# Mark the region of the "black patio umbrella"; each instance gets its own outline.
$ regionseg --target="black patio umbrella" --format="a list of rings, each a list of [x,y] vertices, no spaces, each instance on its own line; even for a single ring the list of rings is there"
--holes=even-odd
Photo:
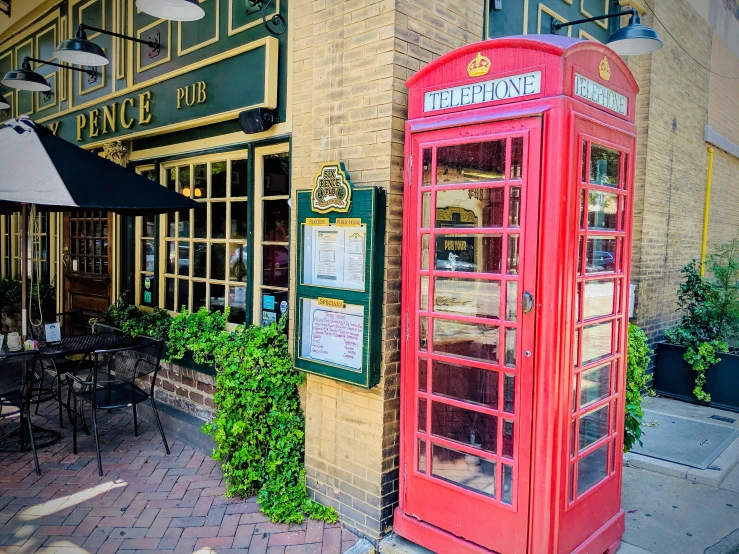
[[[22,244],[27,244],[27,207],[31,204],[44,211],[60,212],[82,209],[108,210],[123,215],[141,215],[165,213],[204,207],[203,205],[151,181],[134,172],[57,137],[49,130],[25,117],[0,125],[0,212],[22,211],[21,226]],[[22,334],[25,341],[27,325],[27,247],[21,248],[22,281]]]

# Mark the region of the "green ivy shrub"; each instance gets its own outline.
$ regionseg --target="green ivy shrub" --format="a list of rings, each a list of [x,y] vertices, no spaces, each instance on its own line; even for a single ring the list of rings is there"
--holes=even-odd
[[[625,397],[625,417],[624,452],[630,451],[636,442],[642,444],[641,440],[644,412],[641,406],[643,394],[650,392],[647,386],[649,379],[647,372],[653,352],[649,346],[646,334],[637,326],[630,323],[628,329],[627,372]]]
[[[89,324],[101,323],[119,328],[126,334],[133,337],[143,335],[165,340],[169,339],[169,332],[172,322],[172,318],[167,311],[157,307],[148,313],[129,303],[125,293],[105,310],[100,317],[91,319]]]

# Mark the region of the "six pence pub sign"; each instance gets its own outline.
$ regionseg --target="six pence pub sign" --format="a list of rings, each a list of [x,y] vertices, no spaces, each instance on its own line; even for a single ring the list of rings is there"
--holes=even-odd
[[[311,204],[313,211],[320,213],[326,213],[332,211],[348,213],[351,203],[351,183],[342,162],[331,162],[323,165],[316,179],[311,196]]]

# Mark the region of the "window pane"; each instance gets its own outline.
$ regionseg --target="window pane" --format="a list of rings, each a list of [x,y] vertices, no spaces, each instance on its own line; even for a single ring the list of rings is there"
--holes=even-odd
[[[226,182],[227,178],[226,165],[225,161],[211,162],[211,198],[225,198],[227,194],[226,189]]]
[[[509,465],[503,464],[503,476],[501,502],[508,504],[512,504],[513,472],[513,468]]]
[[[190,211],[179,214],[179,218],[178,237],[190,238]]]
[[[279,321],[283,314],[287,312],[288,302],[288,291],[276,291],[264,290],[261,295],[261,325],[266,326]]]
[[[155,225],[157,216],[142,216],[142,232],[144,237],[155,237]]]
[[[141,268],[145,271],[150,272],[154,272],[155,253],[154,240],[146,240],[142,241],[142,253]]]
[[[426,472],[426,442],[422,440],[418,440],[418,470],[421,474]]]
[[[243,197],[247,196],[247,160],[235,160],[231,162],[231,197]]]
[[[520,226],[521,191],[521,187],[514,186],[510,188],[509,209],[509,217],[508,226],[511,227],[516,228]]]
[[[591,148],[590,171],[590,182],[596,184],[618,187],[619,183],[620,161],[620,153],[592,143]]]
[[[163,217],[165,217],[165,221],[166,237],[175,237],[175,214],[167,214]]]
[[[512,275],[517,275],[519,267],[519,235],[509,235],[508,238],[507,267],[507,274]]]
[[[499,328],[488,325],[435,319],[433,326],[433,338],[434,352],[456,356],[461,358],[474,359],[497,363],[497,356]]]
[[[503,435],[502,456],[513,459],[514,455],[514,420],[503,419]]]
[[[203,205],[201,209],[192,209],[193,217],[193,238],[207,238],[207,216],[208,212],[207,205]]]
[[[600,358],[610,355],[612,351],[612,330],[613,322],[609,321],[604,323],[594,325],[584,326],[582,330],[582,359],[581,363],[583,366]]]
[[[503,410],[508,413],[514,413],[515,405],[515,376],[511,374],[504,374],[503,388],[504,398],[503,397],[504,403]]]
[[[435,227],[440,228],[448,227],[457,228],[477,228],[502,227],[503,223],[504,199],[504,187],[496,188],[461,189],[438,191],[436,199]]]
[[[437,148],[437,184],[487,181],[494,180],[503,180],[505,176],[505,140],[491,142],[462,144]]]
[[[502,236],[462,235],[436,235],[436,262],[435,267],[437,271],[456,271],[471,272],[500,273],[501,269],[502,243]]]
[[[432,469],[431,474],[435,477],[451,482],[463,487],[495,498],[495,462],[476,456],[456,451],[436,444],[432,444]]]
[[[190,284],[189,281],[180,279],[178,282],[178,289],[177,287],[178,297],[176,311],[181,311],[183,307],[188,310],[189,302],[189,288]]]
[[[225,286],[217,284],[210,284],[210,311],[217,310],[222,312],[225,308]]]
[[[431,185],[432,165],[432,149],[423,149],[423,176],[422,185]]]
[[[174,274],[175,272],[175,253],[176,243],[173,241],[167,241],[166,244],[167,251],[166,270],[167,273]]]
[[[235,243],[230,243],[229,246],[230,257],[229,268],[229,280],[234,281],[245,282],[247,273],[247,248],[245,244]]]
[[[584,294],[583,317],[585,319],[612,314],[613,312],[613,300],[615,289],[615,280],[597,280],[595,281],[586,281],[584,284]]]
[[[498,319],[499,315],[500,303],[500,282],[477,279],[465,279],[437,277],[434,280],[434,311],[455,314]]]
[[[426,392],[427,388],[427,376],[428,360],[423,358],[419,358],[418,365],[419,363],[418,378],[418,390],[422,392]]]
[[[606,397],[610,391],[610,383],[611,363],[582,372],[581,376],[580,389],[580,404],[581,408]]]
[[[619,199],[617,195],[595,191],[590,191],[588,198],[588,229],[595,229],[616,230],[617,228],[619,211],[618,207]]]
[[[517,281],[507,281],[506,284],[507,291],[506,298],[506,321],[516,321],[517,317],[518,298],[517,289]]]
[[[230,226],[231,232],[231,238],[246,238],[247,226],[247,215],[246,210],[247,206],[247,202],[231,202],[231,222]]]
[[[616,272],[616,239],[609,237],[588,237],[586,251],[586,273],[609,272]]]
[[[193,277],[207,278],[207,243],[201,242],[193,243]]]
[[[210,279],[225,280],[226,250],[226,244],[222,243],[211,243],[211,258]]]
[[[430,226],[431,197],[431,193],[423,193],[422,198],[422,228],[429,228]]]
[[[222,239],[226,237],[226,208],[227,204],[224,202],[210,202],[211,218],[211,233],[210,238]]]
[[[579,439],[578,443],[580,452],[608,434],[609,414],[609,405],[607,404],[583,416],[580,418]]]
[[[229,294],[228,303],[230,310],[228,321],[237,324],[243,324],[246,320],[246,311],[245,307],[246,295],[246,286],[231,286],[229,289]]]
[[[190,247],[188,242],[178,242],[178,249],[179,252],[178,257],[178,273],[185,276],[189,275],[189,268],[190,264],[189,257],[189,251]]]
[[[287,152],[282,154],[268,155],[263,158],[264,170],[263,197],[278,196],[284,196],[289,194],[289,160]]]
[[[287,246],[268,245],[264,245],[262,263],[263,263],[262,280],[263,285],[279,287],[287,287],[289,280],[289,255]]]
[[[498,397],[498,372],[432,360],[432,392],[438,395],[450,397],[467,402],[471,402],[497,409]],[[424,382],[421,390],[425,390],[425,382]],[[423,360],[421,364],[425,365],[427,361]]]
[[[193,292],[193,312],[197,311],[202,307],[206,307],[206,295],[207,283],[194,281],[192,284]]]
[[[511,142],[511,172],[510,179],[520,179],[522,175],[523,155],[523,137],[514,137]]]
[[[485,414],[437,402],[432,402],[431,433],[438,436],[493,453],[497,451],[497,416]]]
[[[608,446],[607,444],[599,448],[578,462],[578,479],[577,494],[581,495],[605,478],[607,474],[607,454]]]
[[[422,432],[426,432],[427,412],[427,399],[422,398],[418,400],[418,416],[417,427],[418,431]]]
[[[192,197],[195,199],[203,199],[207,198],[207,164],[198,164],[193,166],[194,173],[193,176],[193,188]]]
[[[505,331],[505,366],[514,368],[516,365],[516,328],[506,328]]]
[[[289,215],[290,209],[286,200],[273,200],[263,202],[263,235],[262,240],[273,242],[289,242]]]
[[[182,166],[178,168],[178,189],[181,194],[188,197],[192,197],[190,186],[190,166]]]
[[[175,279],[171,278],[167,278],[165,284],[165,309],[175,311]]]

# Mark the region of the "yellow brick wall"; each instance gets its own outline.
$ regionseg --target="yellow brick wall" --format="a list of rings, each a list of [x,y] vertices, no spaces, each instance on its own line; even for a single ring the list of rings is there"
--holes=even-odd
[[[332,159],[344,162],[355,186],[373,185],[383,187],[388,194],[383,325],[382,378],[379,386],[367,391],[317,376],[309,376],[303,396],[306,419],[306,468],[309,489],[314,498],[337,508],[342,524],[374,540],[389,529],[398,495],[400,283],[403,169],[403,126],[407,111],[405,81],[416,70],[439,55],[482,37],[482,0],[441,0],[419,1],[397,0],[290,0],[294,53],[292,91],[293,124],[292,165],[294,190],[310,188],[321,163]],[[296,262],[293,258],[292,288],[294,292]]]
[[[710,86],[709,93],[708,123],[711,128],[735,144],[739,144],[739,56],[730,49],[719,36],[714,35],[712,44]]]
[[[715,147],[711,199],[709,214],[708,243],[708,252],[710,255],[712,246],[730,241],[739,232],[739,159]]]

